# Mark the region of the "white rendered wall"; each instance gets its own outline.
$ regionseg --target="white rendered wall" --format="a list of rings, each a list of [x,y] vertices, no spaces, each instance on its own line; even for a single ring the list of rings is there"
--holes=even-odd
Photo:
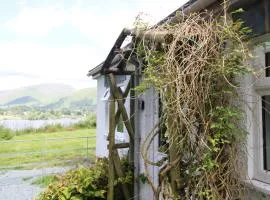
[[[107,87],[105,87],[105,77],[103,76],[99,76],[97,80],[97,111],[96,115],[97,117],[96,138],[96,156],[99,157],[106,157],[108,156],[108,152],[107,148],[108,142],[107,140],[109,124],[109,112],[109,104],[108,100],[109,92],[106,96],[106,92],[110,89]],[[128,135],[126,130],[124,127],[124,133],[120,133],[116,132],[116,143],[124,142],[128,142]],[[126,80],[117,85],[123,89],[125,89],[128,83],[130,77],[126,77]],[[128,114],[129,116],[130,110],[130,103],[129,94],[126,100],[125,105]],[[126,150],[119,150],[121,154],[127,153],[126,152]],[[116,108],[117,110],[117,105]]]
[[[154,200],[154,195],[151,186],[147,182],[143,183],[139,177],[145,173],[145,166],[143,158],[142,158],[140,150],[141,146],[149,132],[151,131],[158,121],[158,96],[154,89],[151,88],[143,94],[139,96],[136,103],[136,107],[135,111],[136,115],[135,130],[135,179],[136,177],[135,184],[135,199],[140,200]],[[152,161],[157,161],[158,155],[158,138],[156,138],[151,145],[149,150],[148,159]],[[158,174],[159,170],[158,167],[148,166],[147,170],[149,174],[152,178],[152,182],[156,185],[158,184]],[[144,109],[142,109],[142,102],[144,102]]]

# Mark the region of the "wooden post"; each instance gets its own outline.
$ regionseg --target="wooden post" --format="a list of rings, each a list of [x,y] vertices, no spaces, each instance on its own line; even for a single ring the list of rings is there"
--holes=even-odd
[[[109,169],[108,186],[108,190],[107,199],[109,200],[113,200],[114,198],[114,176],[115,178],[114,171],[114,165],[113,152],[115,140],[115,118],[115,98],[114,100],[112,93],[109,99],[109,143],[108,147],[109,153]]]
[[[122,93],[123,99],[123,103],[125,103],[125,99],[127,96],[129,92],[131,84],[130,86],[130,82],[129,82],[123,94]],[[118,123],[121,113],[121,111],[118,107],[116,114],[115,115],[116,121],[116,125]]]
[[[115,172],[120,179],[125,175],[121,165],[121,161],[117,149],[120,148],[131,148],[133,153],[134,135],[133,128],[131,123],[129,120],[127,112],[124,104],[125,102],[125,98],[128,94],[131,86],[131,82],[130,81],[124,93],[118,88],[113,74],[109,74],[109,81],[111,94],[110,98],[109,121],[109,138],[108,136],[109,143],[108,147],[109,153],[109,183],[108,187],[109,187],[107,198],[109,200],[113,200],[114,194],[114,186]],[[120,119],[121,114],[130,137],[130,143],[115,144],[115,130],[117,124]],[[123,193],[126,200],[131,198],[130,190],[127,184],[122,184]],[[117,112],[115,114],[115,102],[117,102],[118,106]]]
[[[133,131],[133,135],[135,131],[134,132],[135,122],[134,120],[135,116],[135,105],[134,100],[135,102],[135,97],[134,84],[135,86],[134,80],[135,82],[134,77],[134,75],[131,75],[130,80],[131,89],[130,92],[130,123]],[[134,161],[134,139],[133,142],[130,146],[129,153],[129,160],[133,165]]]
[[[134,143],[134,132],[129,119],[127,112],[125,108],[125,106],[123,102],[123,97],[120,93],[117,87],[115,78],[113,74],[109,74],[110,83],[110,87],[118,104],[118,109],[120,109],[124,123],[130,137],[130,142]]]
[[[114,157],[113,161],[114,161],[115,168],[118,176],[120,178],[124,177],[124,173],[122,169],[120,157],[119,157],[117,149],[114,149],[113,154],[114,154],[113,158]],[[130,194],[129,189],[126,184],[122,183],[121,187],[122,187],[125,198],[127,200],[131,199],[131,195]]]
[[[174,121],[175,119],[173,115],[170,114],[166,117],[168,117],[168,129],[169,149],[169,163],[171,164],[178,160],[180,156],[178,150],[177,151],[178,140],[175,136]],[[180,188],[180,176],[178,162],[176,162],[171,168],[170,172],[171,184],[173,194],[177,197],[179,186]],[[176,92],[175,90],[171,88],[171,89],[168,90],[168,93],[172,93],[172,94]]]
[[[130,93],[130,122],[133,130],[134,138],[134,139],[131,144],[130,142],[129,155],[129,162],[135,167],[134,165],[135,161],[134,162],[135,153],[134,149],[135,143],[135,90],[134,92],[135,84],[135,79],[134,75],[131,75],[130,80],[130,88],[131,86]],[[132,194],[134,194],[134,184],[133,183],[131,187],[130,189]],[[134,178],[134,171],[132,176],[133,182],[134,183],[135,179]]]

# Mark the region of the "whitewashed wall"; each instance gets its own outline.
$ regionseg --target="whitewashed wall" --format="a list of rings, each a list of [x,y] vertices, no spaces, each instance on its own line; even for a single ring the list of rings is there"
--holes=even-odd
[[[97,111],[96,115],[97,119],[96,138],[96,156],[99,157],[104,157],[108,156],[108,152],[107,148],[108,142],[107,140],[109,124],[109,116],[108,114],[109,110],[109,106],[108,102],[109,98],[109,87],[105,87],[105,76],[99,76],[97,79]],[[124,127],[124,133],[116,133],[116,142],[128,142],[128,135],[126,130]],[[129,115],[130,111],[130,99],[128,94],[125,104],[128,115]],[[117,85],[123,89],[125,89],[127,84],[128,84],[129,79],[128,75],[125,81],[122,82]],[[119,150],[122,154],[126,152],[125,150]],[[117,105],[116,108],[117,110]]]
[[[144,174],[145,170],[145,166],[144,161],[141,155],[140,148],[146,137],[149,132],[151,131],[158,121],[159,112],[158,105],[158,96],[154,89],[151,88],[137,98],[135,111],[136,115],[135,122],[135,176],[136,180],[135,185],[135,199],[140,200],[146,199],[149,200],[154,200],[154,197],[152,189],[148,183],[143,183],[140,177]],[[152,161],[157,161],[158,157],[158,137],[156,137],[150,147],[148,159]],[[152,181],[157,187],[158,183],[158,171],[159,171],[158,167],[148,166],[147,170],[149,174],[152,178]]]

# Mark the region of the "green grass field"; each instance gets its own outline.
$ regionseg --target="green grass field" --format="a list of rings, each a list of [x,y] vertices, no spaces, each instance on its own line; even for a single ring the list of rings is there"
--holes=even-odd
[[[25,169],[32,168],[54,166],[84,163],[85,161],[94,159],[95,137],[95,129],[77,129],[79,130],[74,130],[50,133],[36,133],[24,135],[15,136],[10,140],[4,141],[0,141],[0,169],[5,169],[12,168],[14,169],[27,168]],[[86,149],[88,146],[88,152]]]

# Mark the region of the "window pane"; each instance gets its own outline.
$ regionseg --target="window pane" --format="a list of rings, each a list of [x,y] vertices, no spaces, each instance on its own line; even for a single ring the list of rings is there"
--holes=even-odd
[[[120,116],[119,121],[117,125],[117,132],[122,132],[123,134],[124,130],[124,123],[122,117],[123,116]]]
[[[245,11],[243,12],[237,13],[233,15],[233,19],[236,20],[240,20],[244,22],[244,27],[248,27],[251,28],[252,32],[251,35],[254,36],[261,35],[265,33],[265,11],[264,2],[263,0],[259,0],[253,1],[255,3],[250,3],[251,0],[246,0],[248,1],[238,1],[240,5],[236,5],[235,9],[240,8],[241,8]]]
[[[158,132],[159,138],[158,137],[159,152],[161,152],[166,153],[168,148],[168,144],[166,134],[167,128],[165,123],[165,119],[163,117],[165,116],[162,116],[162,110],[163,108],[161,99],[159,96],[159,120],[161,120],[160,124],[159,125],[159,134]]]
[[[265,73],[266,77],[270,77],[270,52],[269,52],[265,54],[265,65],[266,69],[265,67]]]
[[[270,171],[270,95],[266,96],[263,96],[262,99],[262,109],[263,133],[263,140],[264,158],[264,169]]]

